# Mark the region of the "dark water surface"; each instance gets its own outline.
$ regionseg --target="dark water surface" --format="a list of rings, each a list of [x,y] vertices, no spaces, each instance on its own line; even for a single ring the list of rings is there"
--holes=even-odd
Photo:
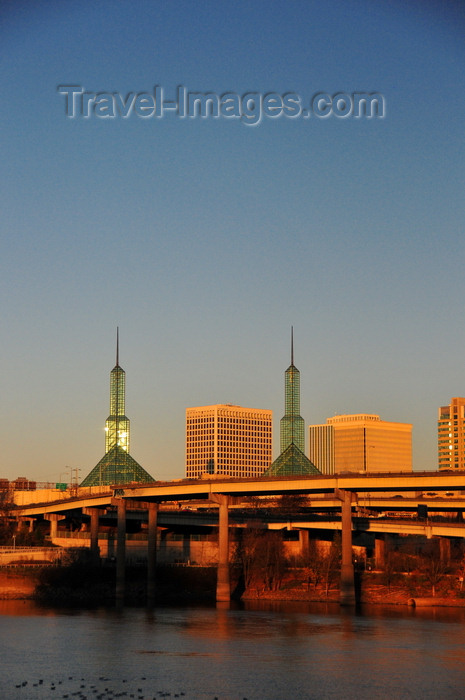
[[[52,698],[73,700],[125,698],[184,698],[188,700],[291,700],[300,698],[319,699],[417,699],[452,700],[465,698],[465,613],[463,609],[417,609],[372,607],[359,613],[313,604],[247,604],[242,608],[221,609],[214,607],[160,608],[149,610],[137,608],[61,611],[40,608],[28,601],[2,601],[0,605],[0,697],[9,700],[42,700]]]

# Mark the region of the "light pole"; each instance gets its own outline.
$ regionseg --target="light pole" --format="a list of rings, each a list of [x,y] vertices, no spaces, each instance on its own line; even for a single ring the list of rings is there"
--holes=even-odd
[[[70,488],[72,495],[76,496],[78,492],[78,487],[79,473],[81,469],[77,467],[73,468],[70,468],[70,473],[71,477]],[[74,477],[73,475],[74,472]]]

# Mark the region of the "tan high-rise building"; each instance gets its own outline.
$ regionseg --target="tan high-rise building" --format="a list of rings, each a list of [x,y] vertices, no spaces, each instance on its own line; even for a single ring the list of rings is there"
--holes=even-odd
[[[324,424],[318,425],[309,425],[309,451],[308,456],[310,460],[322,473],[327,475],[334,474],[335,470],[334,437],[334,430],[332,425]]]
[[[438,462],[440,470],[444,470],[465,469],[465,398],[461,397],[456,397],[451,399],[450,405],[440,407],[438,411]]]
[[[362,414],[335,416],[327,419],[326,424],[318,426],[309,426],[309,459],[325,474],[344,472],[412,472],[412,424],[382,421],[378,415]]]
[[[237,477],[252,477],[260,475],[270,466],[272,459],[272,411],[221,404],[186,409],[186,477],[197,478],[203,474],[219,474]]]

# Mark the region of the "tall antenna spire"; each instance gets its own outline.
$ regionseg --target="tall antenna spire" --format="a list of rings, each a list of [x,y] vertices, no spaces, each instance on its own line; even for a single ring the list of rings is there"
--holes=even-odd
[[[293,338],[293,326],[291,326],[291,365],[295,364],[294,363],[294,357]]]
[[[116,351],[116,366],[119,366],[119,327],[117,327],[117,332]]]

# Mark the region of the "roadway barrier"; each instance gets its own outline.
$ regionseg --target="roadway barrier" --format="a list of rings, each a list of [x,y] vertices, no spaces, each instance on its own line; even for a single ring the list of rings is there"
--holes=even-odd
[[[0,566],[30,564],[36,562],[54,562],[61,559],[65,550],[59,547],[35,547],[19,546],[15,547],[3,546],[0,549]]]

